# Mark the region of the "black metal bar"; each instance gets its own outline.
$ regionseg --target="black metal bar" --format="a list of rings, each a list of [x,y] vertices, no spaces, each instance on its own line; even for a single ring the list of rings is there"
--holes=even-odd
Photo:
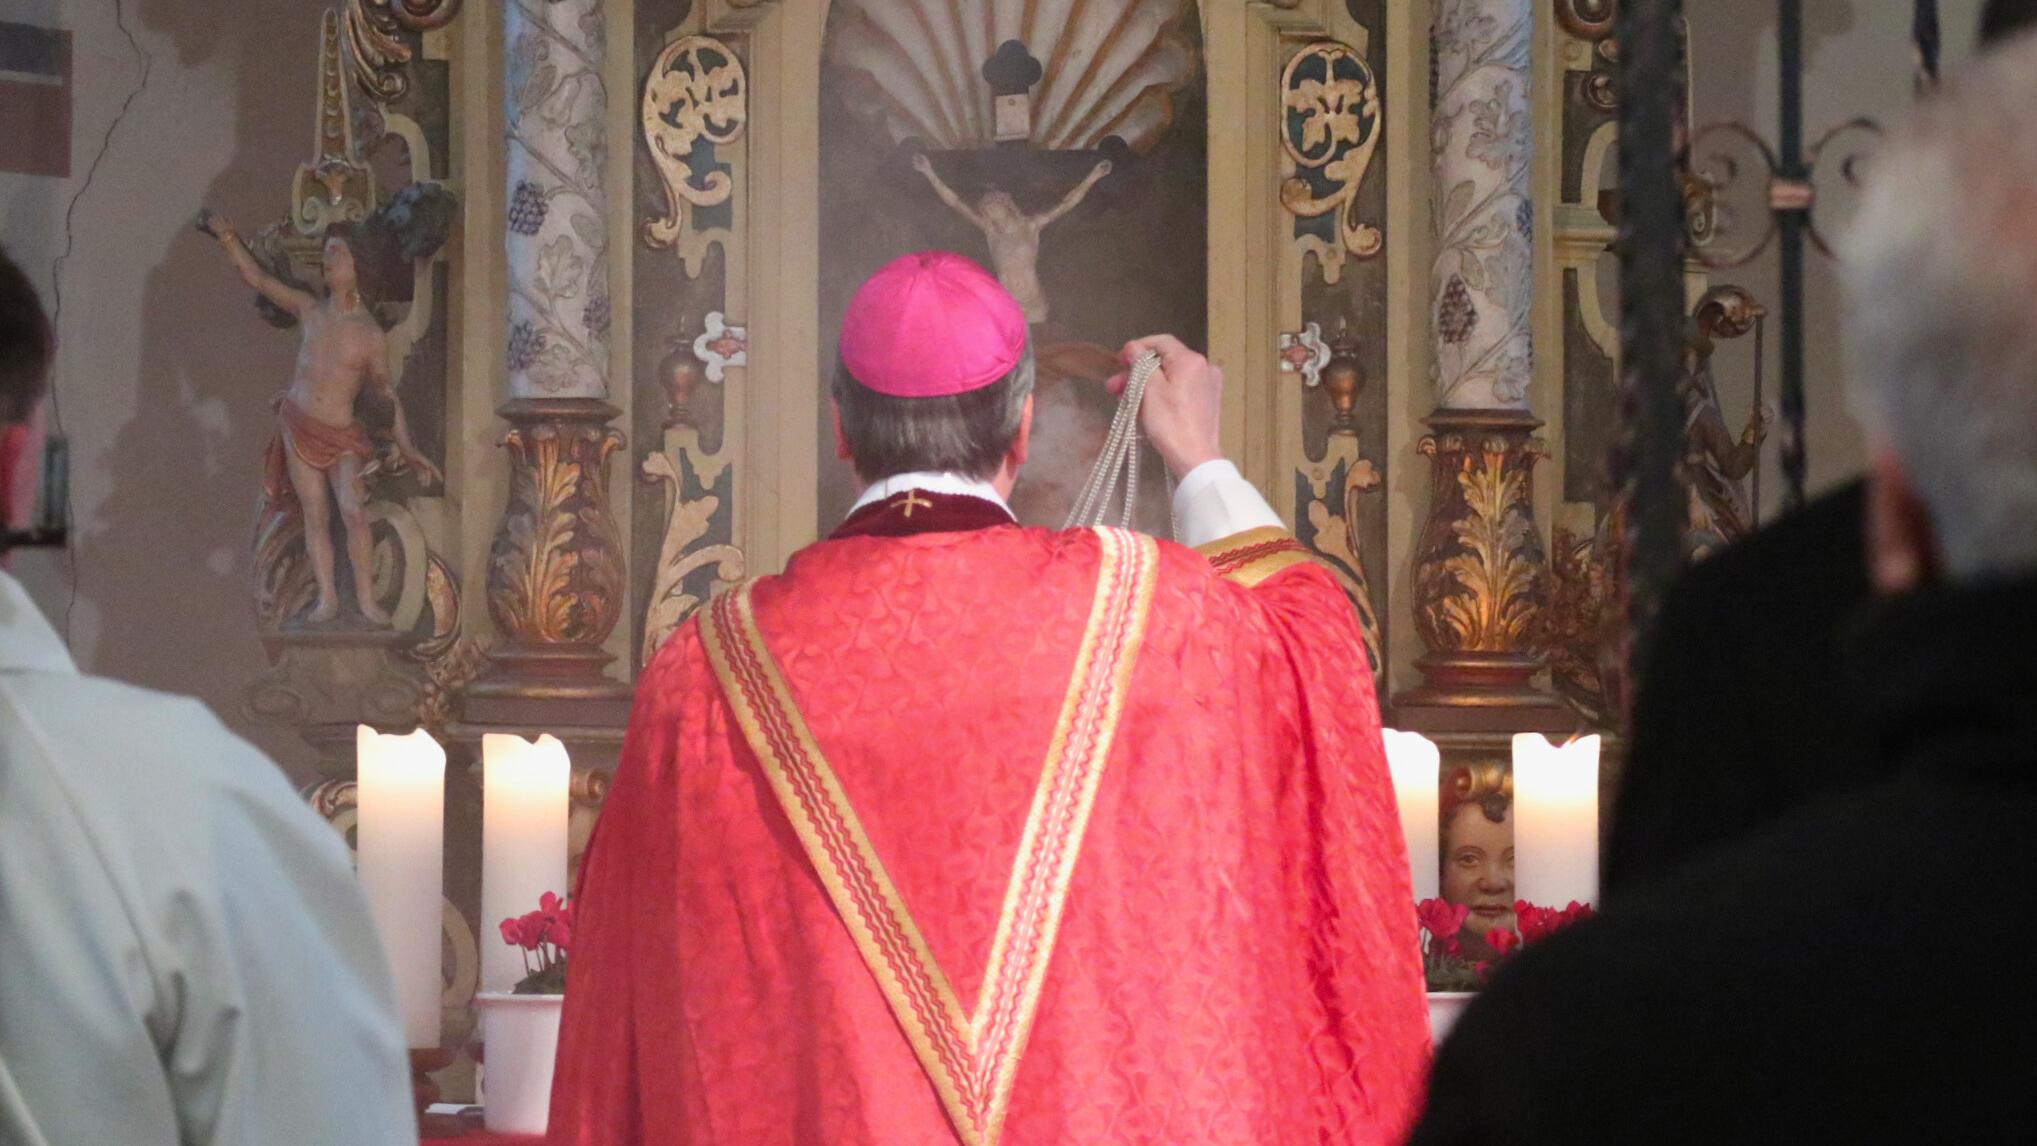
[[[1676,159],[1675,126],[1683,63],[1678,28],[1682,0],[1630,0],[1620,6],[1617,71],[1620,220],[1622,234],[1617,243],[1621,288],[1622,438],[1614,460],[1614,478],[1628,517],[1622,542],[1627,615],[1627,698],[1646,656],[1658,600],[1682,564],[1683,497],[1674,471],[1683,451],[1684,414],[1678,387],[1685,315],[1684,294],[1685,219]]]
[[[1917,89],[1920,94],[1937,85],[1940,76],[1941,30],[1937,0],[1915,0],[1913,8],[1912,37],[1917,59]]]
[[[1781,436],[1780,454],[1789,508],[1803,504],[1807,474],[1804,319],[1804,261],[1809,202],[1809,176],[1803,144],[1803,48],[1801,0],[1778,0],[1778,39],[1780,70],[1780,142],[1775,180],[1780,268]]]

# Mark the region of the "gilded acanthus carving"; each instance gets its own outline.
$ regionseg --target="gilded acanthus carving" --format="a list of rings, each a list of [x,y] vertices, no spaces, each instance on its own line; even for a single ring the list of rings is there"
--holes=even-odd
[[[645,484],[663,486],[664,532],[644,618],[640,663],[648,663],[667,639],[708,597],[745,577],[745,555],[734,545],[706,540],[714,533],[726,499],[715,491],[729,471],[727,448],[711,454],[702,443],[702,425],[710,419],[696,402],[702,386],[722,384],[726,369],[743,367],[744,357],[729,345],[730,331],[741,332],[717,312],[709,314],[708,330],[697,338],[681,333],[660,367],[665,383],[664,448],[642,458],[640,478]]]
[[[1593,728],[1613,728],[1620,711],[1615,705],[1621,690],[1618,678],[1623,671],[1618,643],[1607,629],[1623,625],[1624,617],[1618,606],[1616,558],[1602,542],[1608,531],[1601,530],[1600,536],[1580,536],[1560,525],[1553,530],[1548,602],[1543,613],[1542,634],[1537,643],[1546,651],[1554,689]]]
[[[1281,78],[1284,115],[1283,148],[1297,170],[1281,184],[1280,199],[1288,211],[1305,220],[1334,214],[1336,243],[1316,245],[1327,267],[1341,264],[1346,254],[1371,259],[1382,251],[1385,236],[1379,226],[1360,220],[1357,200],[1383,132],[1380,84],[1362,58],[1346,45],[1325,41],[1306,46],[1290,60]]]
[[[1305,540],[1339,581],[1356,609],[1369,660],[1375,674],[1382,672],[1383,638],[1371,587],[1360,551],[1359,520],[1361,498],[1382,488],[1383,480],[1371,461],[1362,457],[1356,429],[1340,428],[1331,432],[1325,456],[1302,470],[1310,493],[1299,514],[1306,523]]]
[[[729,200],[734,182],[725,170],[693,170],[696,144],[728,145],[741,138],[747,123],[747,76],[741,60],[728,45],[709,36],[688,35],[671,42],[653,63],[645,84],[641,108],[642,137],[658,171],[667,201],[666,213],[645,223],[643,233],[645,244],[660,249],[675,247],[684,233],[689,204],[693,208],[714,206]]]
[[[513,401],[504,412],[514,425],[502,438],[511,458],[510,502],[490,555],[488,586],[490,614],[509,642],[525,646],[600,645],[619,619],[624,590],[619,532],[610,510],[608,460],[623,443],[623,434],[605,425],[614,408],[571,401]]]
[[[1525,430],[1465,426],[1424,437],[1418,451],[1433,459],[1432,509],[1416,554],[1415,622],[1430,653],[1518,654],[1531,652],[1544,599],[1543,576],[1545,561],[1533,520],[1531,471],[1546,449]]]
[[[697,545],[709,532],[722,501],[711,493],[690,499],[685,496],[685,485],[669,453],[661,452],[648,455],[641,464],[645,479],[664,485],[668,507],[667,522],[644,626],[643,662],[648,663],[665,640],[702,604],[706,594],[689,590],[688,579],[698,570],[713,566],[713,591],[741,582],[745,574],[745,561],[741,550],[731,545]]]
[[[458,717],[462,692],[484,672],[489,663],[487,642],[471,638],[456,640],[437,654],[423,659],[425,680],[416,711],[416,724],[442,739],[448,735],[447,728]]]
[[[462,0],[346,0],[345,28],[356,84],[381,103],[400,99],[407,93],[409,84],[403,69],[416,55],[412,40],[417,34],[446,26],[459,14]]]

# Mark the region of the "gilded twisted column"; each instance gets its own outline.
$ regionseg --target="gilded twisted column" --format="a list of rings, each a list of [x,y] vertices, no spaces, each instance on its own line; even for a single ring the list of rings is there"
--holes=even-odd
[[[625,595],[624,550],[610,500],[610,458],[624,440],[608,423],[620,412],[608,403],[610,296],[609,277],[604,13],[601,0],[508,0],[503,9],[506,54],[507,162],[508,401],[499,412],[511,425],[502,440],[512,467],[508,503],[490,554],[487,603],[502,640],[492,650],[490,671],[469,688],[469,720],[520,724],[541,720],[600,724],[606,711],[587,710],[584,701],[614,702],[627,688],[603,675],[611,657],[601,649],[620,618]],[[544,711],[543,703],[582,705],[581,713]]]
[[[1531,414],[1533,263],[1531,56],[1532,0],[1435,0],[1433,7],[1434,95],[1431,130],[1434,250],[1430,315],[1436,407],[1419,450],[1432,461],[1432,499],[1416,553],[1414,620],[1428,652],[1417,663],[1425,683],[1397,699],[1404,725],[1488,731],[1542,727],[1558,719],[1555,701],[1531,684],[1543,661],[1535,646],[1545,594],[1546,558],[1534,520],[1532,472],[1546,451],[1533,433],[1542,424]]]

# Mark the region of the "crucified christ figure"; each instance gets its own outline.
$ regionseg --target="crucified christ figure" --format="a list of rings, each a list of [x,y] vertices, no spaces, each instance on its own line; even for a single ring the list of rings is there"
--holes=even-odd
[[[1022,306],[1030,324],[1037,325],[1047,320],[1050,307],[1038,278],[1037,265],[1042,231],[1077,207],[1093,187],[1113,170],[1109,160],[1098,162],[1085,178],[1050,210],[1030,217],[1021,211],[1009,193],[993,188],[985,191],[973,206],[943,182],[925,154],[913,157],[913,167],[927,179],[943,202],[983,231],[998,278]]]
[[[344,529],[359,611],[371,624],[386,625],[391,619],[375,600],[370,532],[364,478],[375,457],[374,448],[354,409],[362,390],[371,388],[394,405],[394,435],[399,452],[428,486],[442,480],[441,472],[415,447],[388,371],[386,336],[366,308],[359,292],[352,233],[335,226],[325,238],[322,263],[327,291],[323,300],[275,277],[255,259],[231,224],[209,211],[200,216],[199,227],[216,238],[245,282],[300,323],[304,332],[292,382],[277,401],[278,428],[269,448],[266,485],[271,503],[294,497],[301,509],[305,546],[319,594],[308,621],[331,621],[338,613],[334,549],[329,529],[331,506],[336,503]]]

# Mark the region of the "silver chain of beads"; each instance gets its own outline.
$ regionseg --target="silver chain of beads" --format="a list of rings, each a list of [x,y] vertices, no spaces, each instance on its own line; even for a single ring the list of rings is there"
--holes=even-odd
[[[1159,354],[1148,350],[1133,361],[1119,404],[1102,451],[1064,527],[1069,528],[1105,525],[1111,504],[1123,482],[1123,497],[1118,526],[1133,528],[1139,484],[1141,437],[1138,431],[1138,418],[1146,387],[1160,366]]]

